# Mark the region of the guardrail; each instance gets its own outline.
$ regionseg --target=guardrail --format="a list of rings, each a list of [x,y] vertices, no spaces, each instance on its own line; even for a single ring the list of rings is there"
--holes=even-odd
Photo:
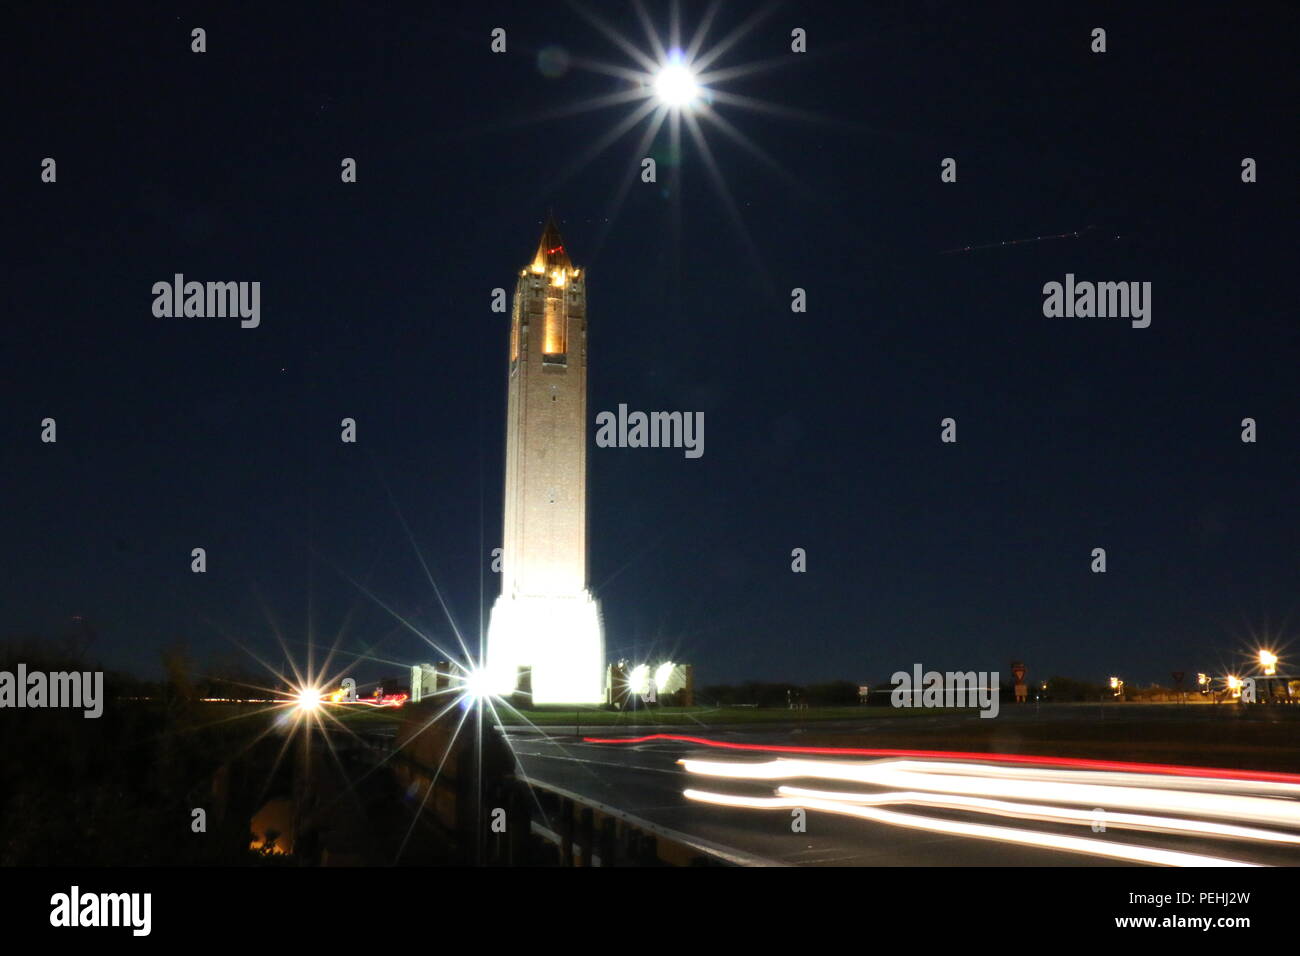
[[[513,756],[497,731],[489,729],[480,737],[465,726],[422,721],[412,713],[394,736],[362,734],[359,741],[377,762],[389,765],[425,821],[447,841],[458,861],[491,866],[675,866],[772,865],[772,863],[657,824],[629,812],[554,785],[522,777],[515,772]]]
[[[637,815],[554,785],[515,778],[515,785],[528,791],[527,799],[544,808],[550,806],[543,820],[530,819],[530,830],[558,847],[558,864],[564,866],[682,866],[775,865],[770,861],[724,847],[641,818]]]

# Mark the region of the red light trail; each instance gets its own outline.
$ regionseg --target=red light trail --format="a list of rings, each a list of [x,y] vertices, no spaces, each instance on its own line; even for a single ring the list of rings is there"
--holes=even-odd
[[[1028,765],[1118,772],[1149,773],[1198,778],[1228,779],[1300,785],[1300,774],[1202,767],[990,752],[894,749],[878,748],[845,748],[737,743],[693,736],[669,734],[652,734],[634,738],[603,738],[583,737],[584,742],[595,744],[630,744],[657,741],[673,741],[729,750],[835,756],[856,756],[995,761]]]

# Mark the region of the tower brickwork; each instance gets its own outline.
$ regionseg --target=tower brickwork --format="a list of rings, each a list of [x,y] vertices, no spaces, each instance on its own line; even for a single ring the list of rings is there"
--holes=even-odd
[[[521,672],[526,672],[535,703],[594,703],[603,700],[603,636],[598,605],[589,590],[587,559],[587,320],[586,275],[572,263],[554,221],[549,218],[532,261],[518,275],[511,315],[507,396],[506,457],[501,593],[493,609],[488,638],[488,667],[495,693],[512,693],[519,685]]]

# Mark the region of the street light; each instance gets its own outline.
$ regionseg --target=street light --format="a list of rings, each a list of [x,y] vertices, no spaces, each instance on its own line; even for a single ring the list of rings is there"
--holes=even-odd
[[[1266,676],[1275,676],[1278,659],[1275,654],[1267,650],[1260,650],[1258,656],[1259,663],[1263,671]]]
[[[321,708],[323,695],[320,689],[312,687],[305,687],[298,690],[294,699],[295,707],[302,712],[312,712]]]

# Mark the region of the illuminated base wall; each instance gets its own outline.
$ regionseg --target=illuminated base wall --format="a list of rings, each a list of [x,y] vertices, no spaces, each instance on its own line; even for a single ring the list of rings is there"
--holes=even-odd
[[[493,607],[488,634],[487,669],[492,693],[505,697],[518,689],[519,669],[524,668],[531,670],[532,701],[536,704],[599,704],[605,702],[605,664],[603,626],[598,603],[588,591],[572,597],[499,597]]]

